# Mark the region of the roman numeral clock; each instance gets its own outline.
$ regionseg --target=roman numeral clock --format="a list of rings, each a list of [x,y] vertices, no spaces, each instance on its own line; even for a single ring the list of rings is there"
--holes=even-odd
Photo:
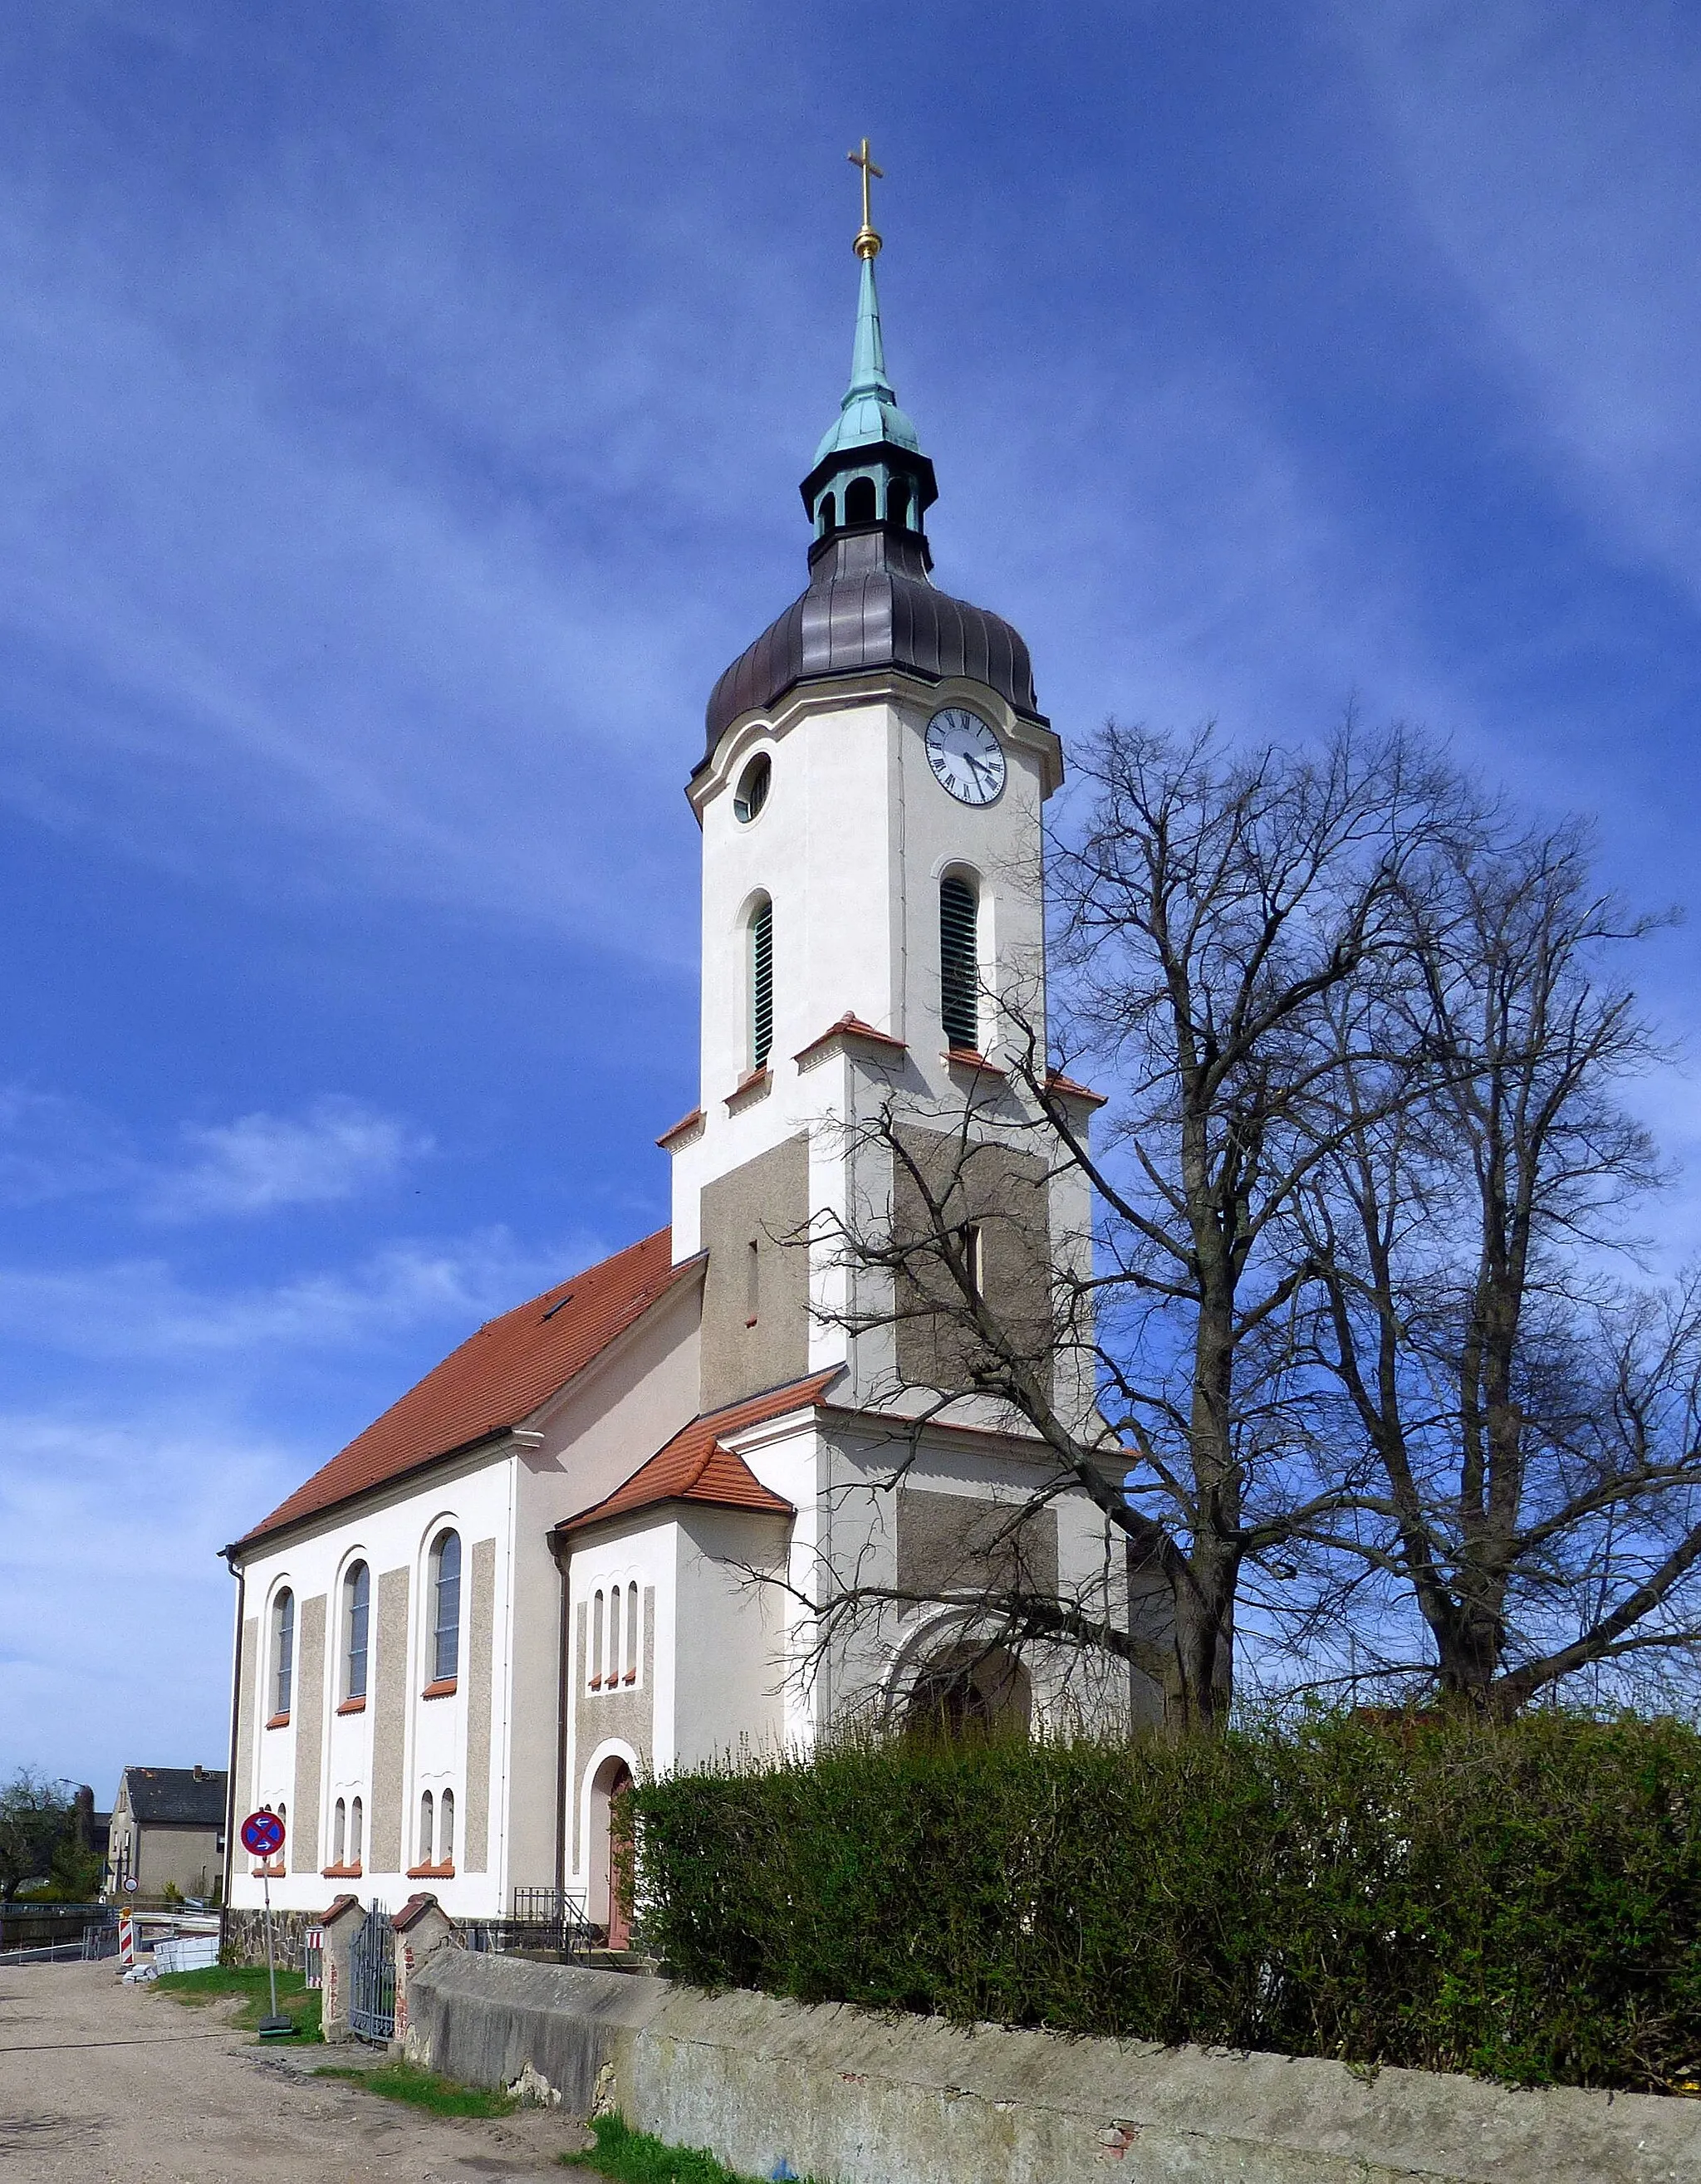
[[[968,806],[984,806],[996,801],[1005,786],[1006,764],[1004,751],[993,728],[978,715],[962,706],[943,708],[929,722],[925,738],[928,760],[934,777],[953,798]]]

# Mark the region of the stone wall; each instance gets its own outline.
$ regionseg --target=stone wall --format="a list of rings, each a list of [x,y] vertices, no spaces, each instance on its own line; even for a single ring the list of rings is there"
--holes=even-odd
[[[265,1914],[260,1908],[226,1908],[222,1915],[220,1958],[226,1965],[264,1967],[266,1961]],[[280,1969],[300,1970],[303,1942],[308,1929],[319,1924],[319,1914],[274,1908],[272,1918],[276,1963]]]
[[[633,2125],[674,2143],[707,2147],[737,2172],[812,2176],[842,2184],[936,2184],[945,2177],[1003,2184],[1101,2184],[1107,2172],[1141,2184],[1701,2184],[1701,2103],[1560,2088],[1529,2092],[1402,2070],[1358,2071],[1328,2061],[976,2028],[834,2006],[807,2008],[744,1992],[709,1996],[655,1980],[443,1950],[415,1976],[407,2051],[415,2059],[469,2083],[511,2085],[529,2062],[577,2114],[616,2108]]]

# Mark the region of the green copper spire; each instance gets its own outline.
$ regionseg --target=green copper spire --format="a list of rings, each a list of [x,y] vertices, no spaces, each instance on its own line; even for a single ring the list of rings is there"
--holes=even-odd
[[[932,464],[921,451],[914,424],[899,404],[887,371],[873,261],[883,244],[871,221],[870,179],[880,176],[865,140],[849,159],[861,170],[862,220],[852,247],[862,265],[850,380],[834,421],[821,441],[800,492],[816,534],[811,567],[834,538],[883,529],[911,538],[924,567],[931,562],[923,530],[923,516],[937,496]]]
[[[862,258],[858,307],[850,383],[841,402],[840,414],[817,446],[814,460],[817,465],[834,454],[886,442],[918,452],[919,442],[913,423],[900,406],[887,374],[873,252]]]

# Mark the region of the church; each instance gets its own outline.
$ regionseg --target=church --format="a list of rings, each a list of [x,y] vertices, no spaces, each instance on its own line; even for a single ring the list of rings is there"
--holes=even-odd
[[[854,1225],[879,1221],[932,1156],[1015,1117],[1030,1149],[1002,1156],[1019,1210],[963,1234],[988,1290],[1090,1267],[1091,1206],[1078,1168],[1032,1150],[1036,1117],[1008,1062],[1010,995],[1043,1039],[1042,805],[1062,782],[1061,744],[1037,705],[1027,645],[1010,624],[934,587],[926,525],[935,474],[886,372],[864,143],[858,298],[850,384],[800,487],[809,527],[806,588],[715,682],[687,791],[702,833],[700,1102],[657,1140],[672,1167],[671,1223],[482,1327],[226,1552],[237,1586],[230,1784],[233,1820],[263,1805],[285,1818],[287,1843],[269,1868],[231,1844],[226,1902],[312,1914],[341,1894],[391,1908],[426,1891],[455,1919],[510,1918],[533,1891],[564,1892],[616,1944],[624,1927],[610,1886],[610,1802],[633,1778],[722,1759],[804,1752],[845,1724],[901,1724],[920,1708],[1040,1729],[1121,1727],[1143,1709],[1141,1677],[979,1642],[973,1568],[1002,1510],[1021,1507],[1031,1580],[1114,1621],[1128,1614],[1123,1551],[1085,1490],[1057,1478],[1033,1430],[971,1390],[954,1394],[918,1315],[882,1304],[878,1266],[840,1247]],[[1092,1411],[1091,1371],[1058,1356],[1057,1401],[1078,1418]],[[1084,1138],[1096,1095],[1057,1076],[1049,1088]],[[854,1584],[880,1596],[867,1616],[826,1622],[822,1606]]]

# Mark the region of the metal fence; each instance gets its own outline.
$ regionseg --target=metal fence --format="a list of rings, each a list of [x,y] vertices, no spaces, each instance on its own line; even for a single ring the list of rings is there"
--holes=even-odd
[[[0,1963],[9,1965],[68,1961],[92,1961],[118,1953],[117,1913],[107,1906],[33,1906],[19,1916],[12,1906],[0,1914]]]
[[[595,1945],[595,1937],[587,1918],[583,1897],[575,1892],[555,1888],[516,1887],[513,1892],[513,1915],[507,1919],[467,1920],[463,1928],[466,1947],[473,1951],[551,1956],[567,1961],[587,1956]]]

